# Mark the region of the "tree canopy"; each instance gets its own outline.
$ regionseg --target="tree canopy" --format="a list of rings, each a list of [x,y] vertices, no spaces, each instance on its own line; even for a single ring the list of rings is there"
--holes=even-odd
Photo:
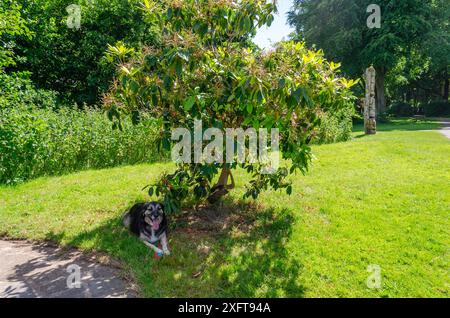
[[[400,62],[412,57],[420,52],[424,52],[423,45],[433,38],[443,39],[448,32],[448,2],[439,0],[435,1],[405,0],[381,0],[377,2],[381,9],[381,28],[368,28],[366,19],[371,15],[367,11],[368,6],[374,2],[367,0],[295,0],[293,8],[288,17],[289,23],[296,28],[297,38],[317,47],[323,49],[328,58],[341,61],[345,72],[353,76],[361,76],[366,68],[373,64],[377,72],[377,108],[380,113],[386,110],[385,93],[385,75],[391,70],[399,66]],[[446,62],[438,62],[437,56],[440,52],[428,53],[434,55],[433,60],[442,66],[448,63],[448,56],[443,58]]]
[[[71,0],[15,0],[21,7],[21,15],[27,22],[27,26],[34,35],[32,39],[16,33],[17,52],[22,58],[12,70],[31,72],[31,79],[40,88],[57,91],[67,103],[87,104],[92,105],[99,102],[102,94],[107,90],[114,73],[114,67],[108,63],[103,57],[108,45],[123,41],[129,45],[137,48],[155,41],[154,33],[143,20],[140,0],[83,0],[75,2]],[[73,11],[67,9],[71,5],[78,5],[80,12],[80,28],[70,27],[68,20]]]
[[[16,64],[16,58],[14,55],[14,50],[16,46],[14,39],[15,36],[25,36],[29,38],[31,37],[31,33],[27,26],[26,20],[22,17],[21,12],[22,7],[14,0],[5,0],[0,3],[0,44],[0,72],[4,72],[4,68]]]

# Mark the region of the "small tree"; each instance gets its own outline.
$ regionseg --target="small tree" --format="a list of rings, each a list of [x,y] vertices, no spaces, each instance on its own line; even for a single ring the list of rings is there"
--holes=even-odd
[[[311,159],[310,143],[314,129],[320,122],[319,113],[350,107],[352,96],[349,89],[355,82],[337,76],[338,65],[325,60],[322,52],[307,50],[303,43],[280,43],[275,50],[264,54],[249,41],[258,28],[271,22],[276,8],[274,3],[268,3],[264,0],[223,1],[201,0],[182,1],[155,2],[145,1],[144,9],[147,14],[147,21],[161,29],[160,45],[148,48],[127,62],[120,65],[118,77],[109,95],[105,99],[109,116],[120,129],[122,115],[130,115],[137,123],[141,112],[148,112],[161,119],[164,127],[161,137],[161,146],[168,150],[171,146],[171,129],[183,126],[193,132],[194,119],[201,119],[205,128],[214,127],[223,130],[229,127],[279,128],[280,134],[280,149],[284,165],[272,174],[261,174],[261,163],[225,163],[221,162],[178,164],[175,173],[164,175],[158,183],[149,187],[149,194],[162,195],[167,209],[173,211],[179,209],[181,201],[193,193],[195,200],[217,201],[234,186],[232,171],[240,166],[252,175],[252,180],[246,186],[245,197],[257,197],[262,190],[284,188],[290,195],[292,187],[285,177],[298,171],[305,172]]]

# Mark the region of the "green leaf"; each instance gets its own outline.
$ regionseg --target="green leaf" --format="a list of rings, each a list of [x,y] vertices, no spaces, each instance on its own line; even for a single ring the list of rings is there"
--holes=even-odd
[[[202,24],[201,22],[196,22],[193,27],[193,31],[196,33],[198,33],[199,29],[201,28]]]
[[[162,141],[162,145],[164,150],[170,150],[170,140],[167,138],[163,138]]]
[[[288,185],[290,186],[287,186],[286,191],[287,194],[290,195],[292,194],[292,185]]]
[[[264,94],[263,96],[262,90],[258,90],[257,95],[257,100],[260,105],[262,103],[264,99]]]
[[[274,20],[274,17],[271,13],[267,18],[267,23],[266,23],[269,28]]]
[[[151,96],[152,104],[153,106],[157,106],[158,102],[158,98],[157,94],[152,94]]]
[[[297,99],[292,95],[290,95],[286,97],[286,102],[289,108],[293,108],[294,107],[298,104]]]
[[[302,100],[304,93],[303,94],[303,89],[302,87],[298,87],[292,94],[292,96],[296,99],[297,103],[300,103]]]
[[[208,25],[205,23],[200,22],[196,22],[193,28],[193,31],[198,34],[202,37],[206,36],[205,35],[208,31]]]
[[[133,94],[137,94],[139,90],[139,85],[135,80],[131,80],[129,83],[129,88],[130,86],[131,91]]]
[[[234,100],[235,99],[235,95],[233,94],[229,96],[227,100],[228,103]]]
[[[182,74],[182,63],[181,59],[176,59],[175,63],[175,67],[176,73],[180,78]]]
[[[251,123],[253,119],[252,117],[246,117],[243,122],[242,124],[245,125],[247,125]]]
[[[193,96],[186,98],[183,104],[184,110],[188,112],[189,111],[190,111],[195,103],[195,97]]]
[[[151,55],[147,55],[146,57],[145,55],[145,63],[151,68],[155,67],[158,61],[158,60],[155,56]]]
[[[250,31],[252,26],[252,24],[251,20],[249,16],[245,16],[242,22],[242,25],[241,26],[244,31]]]
[[[133,125],[137,125],[140,121],[141,120],[140,113],[138,110],[133,110],[132,113],[132,121]]]
[[[113,120],[113,113],[112,109],[108,109],[107,114],[108,119],[111,121]]]

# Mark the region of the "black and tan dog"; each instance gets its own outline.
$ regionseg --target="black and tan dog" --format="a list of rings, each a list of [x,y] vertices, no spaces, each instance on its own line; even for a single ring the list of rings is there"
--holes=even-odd
[[[168,248],[167,235],[167,219],[165,214],[163,205],[156,202],[150,202],[146,203],[136,203],[123,217],[123,223],[130,231],[141,239],[144,243],[146,245],[152,249],[160,255],[170,255],[170,252]],[[159,240],[162,246],[162,250],[155,245]]]

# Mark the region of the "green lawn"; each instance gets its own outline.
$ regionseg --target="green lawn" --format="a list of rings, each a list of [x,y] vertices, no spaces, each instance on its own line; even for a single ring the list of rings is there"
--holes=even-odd
[[[389,122],[380,124],[379,123],[377,129],[384,132],[389,131],[407,131],[430,130],[435,130],[439,129],[441,125],[439,119],[427,118],[423,118],[420,117],[416,118],[397,118],[389,120]],[[362,132],[364,131],[362,123],[354,126],[354,132]]]
[[[450,297],[450,229],[450,141],[437,132],[414,131],[415,123],[400,124],[380,125],[381,132],[374,136],[365,136],[355,131],[355,138],[348,142],[314,147],[316,158],[308,175],[294,177],[294,190],[292,197],[280,192],[269,192],[262,195],[255,204],[239,201],[247,175],[239,173],[237,190],[224,206],[215,210],[201,209],[194,213],[183,215],[172,221],[172,230],[169,235],[172,255],[159,261],[136,239],[128,234],[120,224],[120,215],[136,201],[148,199],[141,188],[157,178],[161,171],[172,168],[171,164],[151,164],[82,172],[65,176],[38,179],[18,186],[0,188],[0,234],[13,238],[48,239],[83,249],[104,251],[125,263],[124,274],[133,276],[139,284],[143,296],[155,297],[190,296],[220,296],[360,297]],[[381,267],[382,289],[370,289],[365,285],[369,274],[367,267],[373,263]]]

